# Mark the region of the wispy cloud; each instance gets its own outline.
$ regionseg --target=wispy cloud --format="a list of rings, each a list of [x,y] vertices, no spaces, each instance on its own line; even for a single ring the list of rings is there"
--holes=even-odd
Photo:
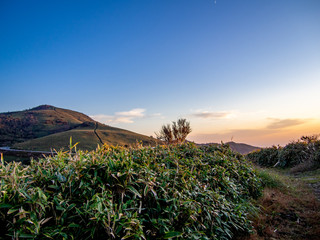
[[[145,117],[145,114],[146,110],[141,108],[136,108],[129,111],[119,112],[117,112],[113,115],[106,115],[102,114],[90,116],[92,118],[97,121],[109,124],[112,123],[133,123],[135,119],[137,119]]]
[[[307,122],[309,120],[303,119],[278,119],[268,118],[273,121],[273,122],[269,124],[266,128],[269,129],[280,129],[295,126],[303,124]]]
[[[203,111],[199,111],[197,112],[192,114],[191,116],[199,118],[210,119],[224,119],[232,117],[234,114],[231,112],[217,112]]]
[[[92,118],[97,121],[108,124],[127,123],[134,123],[136,119],[149,118],[159,117],[163,118],[161,113],[150,114],[146,114],[146,109],[140,108],[135,108],[133,109],[128,111],[118,112],[114,113],[114,115],[106,115],[102,114],[89,116]]]

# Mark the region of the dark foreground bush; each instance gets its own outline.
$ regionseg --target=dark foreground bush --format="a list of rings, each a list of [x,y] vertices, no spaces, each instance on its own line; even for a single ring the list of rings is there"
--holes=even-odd
[[[0,228],[2,239],[166,239],[175,238],[182,239],[231,239],[235,232],[250,232],[251,224],[247,217],[248,211],[252,210],[250,199],[259,196],[261,184],[255,173],[242,156],[234,153],[229,148],[216,146],[199,148],[191,144],[177,146],[131,149],[105,146],[93,152],[60,153],[56,156],[38,160],[25,167],[17,163],[1,164],[0,169],[1,184],[0,199]]]

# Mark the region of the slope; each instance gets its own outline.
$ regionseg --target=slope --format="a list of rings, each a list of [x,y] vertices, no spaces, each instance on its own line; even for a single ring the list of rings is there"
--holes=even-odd
[[[242,143],[228,142],[227,144],[229,145],[232,150],[240,153],[241,154],[247,154],[255,150],[261,149],[258,147],[253,146],[246,144]]]
[[[78,127],[85,122],[94,122],[94,120],[84,114],[78,112],[47,105],[43,105],[27,110],[14,112],[2,113],[0,115],[0,146],[11,146],[16,143],[22,142],[33,139],[46,136],[52,134],[70,130]]]
[[[73,144],[78,143],[77,148],[84,150],[92,150],[96,149],[98,144],[105,143],[111,145],[131,145],[140,142],[144,145],[149,145],[153,146],[160,142],[153,138],[125,130],[108,126],[100,123],[87,122],[80,125],[76,128],[66,131],[53,134],[35,139],[30,140],[20,143],[13,144],[13,148],[18,149],[32,150],[45,151],[49,151],[52,149],[60,150],[61,149],[68,149],[70,144],[70,137],[72,137]]]
[[[257,147],[242,143],[230,142],[225,143],[228,145],[229,145],[232,150],[241,154],[247,154],[255,150],[262,149],[259,147]],[[199,146],[214,145],[221,145],[217,143],[207,143],[205,144],[198,144]]]

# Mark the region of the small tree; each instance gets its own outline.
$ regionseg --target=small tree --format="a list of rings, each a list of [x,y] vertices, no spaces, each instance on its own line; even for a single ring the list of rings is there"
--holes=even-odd
[[[183,143],[185,140],[188,134],[192,131],[190,126],[190,122],[189,122],[185,119],[178,119],[178,121],[177,122],[173,121],[172,124],[163,125],[159,133],[156,133],[157,138],[167,143],[168,144],[178,143]]]

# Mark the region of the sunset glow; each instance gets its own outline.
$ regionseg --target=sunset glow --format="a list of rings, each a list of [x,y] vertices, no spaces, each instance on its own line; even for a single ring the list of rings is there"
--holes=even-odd
[[[320,1],[314,0],[255,1],[195,0],[126,1],[82,1],[52,2],[43,1],[5,2],[0,5],[0,73],[1,93],[0,112],[24,110],[43,104],[48,104],[82,112],[101,122],[150,136],[160,129],[162,125],[182,117],[190,121],[193,130],[187,139],[198,143],[235,141],[260,146],[283,145],[304,135],[320,134]]]

